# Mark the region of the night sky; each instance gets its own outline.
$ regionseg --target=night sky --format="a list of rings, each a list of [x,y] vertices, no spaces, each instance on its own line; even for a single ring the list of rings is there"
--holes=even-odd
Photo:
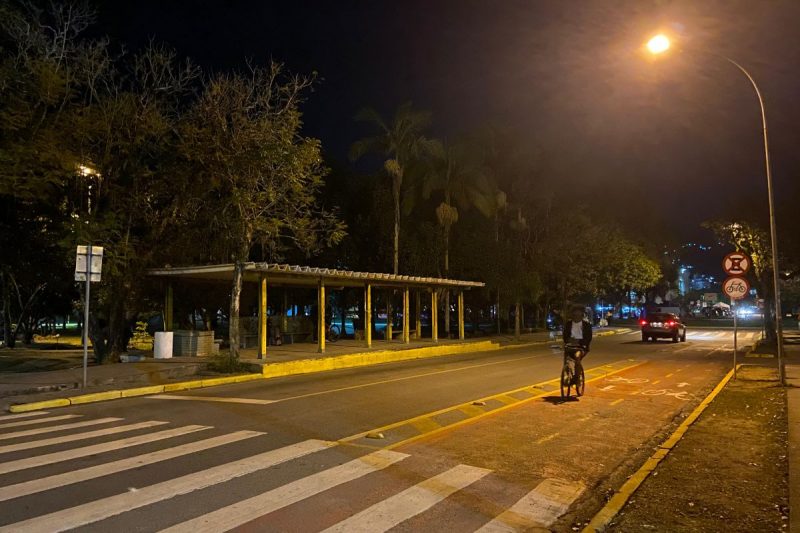
[[[244,67],[246,57],[263,64],[273,57],[297,73],[319,72],[321,81],[305,106],[306,133],[321,139],[328,158],[344,162],[349,144],[368,131],[351,119],[359,108],[369,104],[388,116],[404,100],[434,112],[434,135],[451,138],[488,125],[504,127],[546,155],[544,172],[561,184],[562,192],[578,202],[592,201],[599,212],[633,229],[673,229],[678,239],[702,238],[701,221],[741,213],[766,223],[766,193],[758,105],[749,83],[734,67],[702,50],[728,55],[747,67],[759,83],[766,98],[781,226],[788,232],[798,191],[794,181],[800,166],[797,148],[800,107],[795,100],[800,91],[800,4],[797,0],[701,1],[477,1],[473,0],[425,1],[138,1],[95,1],[100,15],[97,30],[134,50],[152,39],[169,44],[210,71]],[[642,55],[641,44],[658,29],[679,37],[685,49],[655,61]]]

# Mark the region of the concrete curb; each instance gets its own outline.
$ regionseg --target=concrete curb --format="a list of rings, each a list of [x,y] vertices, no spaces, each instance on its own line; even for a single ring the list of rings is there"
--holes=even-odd
[[[105,401],[168,392],[215,386],[219,385],[237,383],[263,378],[262,374],[249,374],[245,375],[198,380],[161,385],[149,386],[98,392],[62,398],[12,405],[7,409],[12,413],[20,413],[30,411]]]
[[[645,462],[622,486],[593,518],[587,526],[583,529],[583,533],[589,533],[602,532],[625,505],[629,499],[649,475],[674,447],[692,425],[732,378],[735,370],[731,370],[666,440],[660,445],[658,450],[648,458]]]
[[[461,344],[448,344],[403,350],[389,350],[355,353],[338,356],[265,364],[262,370],[264,378],[271,378],[327,371],[332,370],[365,366],[424,358],[428,358],[467,353],[494,351],[501,349],[500,345],[492,341],[488,340]]]

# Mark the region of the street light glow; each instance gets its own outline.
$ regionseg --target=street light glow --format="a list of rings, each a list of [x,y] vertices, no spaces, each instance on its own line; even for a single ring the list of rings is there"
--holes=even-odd
[[[649,52],[655,55],[660,54],[664,52],[670,48],[670,41],[668,37],[663,34],[658,34],[650,39],[647,43],[647,48]]]

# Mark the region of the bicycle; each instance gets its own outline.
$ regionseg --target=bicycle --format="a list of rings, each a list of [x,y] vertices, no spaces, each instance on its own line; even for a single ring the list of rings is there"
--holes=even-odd
[[[335,342],[339,340],[341,336],[341,331],[339,326],[334,324],[330,324],[326,332],[326,340],[329,342]]]
[[[564,346],[564,359],[561,373],[560,388],[561,398],[564,399],[571,397],[570,390],[574,390],[577,397],[583,396],[585,388],[585,377],[584,370],[581,363],[581,359],[585,353],[585,349],[581,346],[574,344],[568,344]]]

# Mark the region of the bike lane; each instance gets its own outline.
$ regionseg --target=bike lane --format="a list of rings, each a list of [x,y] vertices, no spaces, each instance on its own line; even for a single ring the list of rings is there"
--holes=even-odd
[[[538,399],[444,432],[438,433],[395,449],[416,459],[408,462],[409,475],[422,476],[461,464],[490,470],[491,474],[457,493],[439,506],[403,524],[399,530],[424,530],[445,522],[450,530],[523,531],[539,528],[569,530],[588,521],[618,487],[643,463],[653,450],[692,410],[730,369],[725,358],[693,357],[686,354],[662,360],[652,360],[636,367],[587,383],[585,395],[579,399],[562,402],[558,394]]]

